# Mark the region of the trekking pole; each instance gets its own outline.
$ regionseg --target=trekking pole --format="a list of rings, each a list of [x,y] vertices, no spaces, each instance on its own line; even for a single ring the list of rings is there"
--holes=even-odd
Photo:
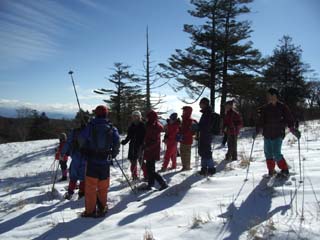
[[[82,122],[84,123],[84,117],[83,117],[81,109],[79,100],[75,85],[73,77],[73,71],[70,70],[68,73],[71,77],[72,82],[76,98],[79,110],[80,117]]]
[[[122,169],[124,169],[124,147],[122,144]]]
[[[59,162],[57,161],[58,162],[57,165],[57,166],[54,173],[53,182],[51,190],[52,194],[53,193],[55,188],[54,189],[56,181],[58,173],[59,167]]]
[[[244,181],[248,181],[248,175],[250,167],[250,163],[252,156],[254,146],[255,138],[254,136],[252,143],[251,152],[250,151],[249,161],[246,174],[246,177]]]
[[[115,157],[114,159],[116,162],[121,171],[127,182],[133,193],[136,193],[130,182],[128,178],[121,167],[121,166],[117,159]]]
[[[298,139],[298,148],[299,164],[299,173],[300,177],[298,178],[300,178],[299,183],[302,183],[303,182],[302,177],[302,169],[301,158],[300,143],[300,138],[296,138]],[[297,121],[296,120],[295,127],[298,131],[299,126],[299,122]]]

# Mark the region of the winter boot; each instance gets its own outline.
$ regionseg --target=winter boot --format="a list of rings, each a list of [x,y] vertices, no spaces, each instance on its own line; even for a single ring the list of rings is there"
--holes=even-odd
[[[91,218],[89,217],[94,218],[96,217],[96,213],[95,212],[91,213],[88,213],[85,211],[81,213],[81,217],[87,218]]]
[[[106,215],[108,211],[108,207],[107,206],[104,208],[97,208],[96,215],[95,217],[99,218],[104,217],[106,216],[104,215]]]
[[[164,185],[163,183],[159,189],[159,191],[161,191],[167,188],[168,188],[168,184],[166,183],[164,183]]]
[[[78,199],[80,199],[85,196],[85,193],[81,191],[79,191],[78,194]]]
[[[268,177],[270,177],[274,176],[277,172],[273,169],[274,170],[268,170]]]
[[[168,168],[162,167],[161,168],[158,172],[165,172],[167,169]]]
[[[73,195],[73,193],[68,191],[68,193],[67,191],[64,195],[64,199],[68,200],[72,200],[71,199]]]
[[[212,168],[208,168],[208,175],[214,175],[216,172],[216,168],[214,167]]]
[[[287,169],[285,170],[281,170],[280,174],[284,177],[287,178],[289,177],[289,170]]]
[[[202,167],[200,171],[199,170],[198,174],[203,176],[206,175],[208,170],[206,169],[208,168],[204,168]]]

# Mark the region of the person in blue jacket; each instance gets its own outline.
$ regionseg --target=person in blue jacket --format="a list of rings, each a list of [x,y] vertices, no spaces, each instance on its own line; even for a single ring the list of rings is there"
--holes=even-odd
[[[110,182],[110,165],[113,159],[118,155],[120,143],[118,131],[107,118],[108,110],[106,106],[100,105],[94,110],[95,118],[90,121],[82,134],[85,142],[82,150],[86,155],[87,160],[85,182],[85,210],[81,216],[84,217],[101,217],[105,215],[108,209],[107,206],[107,195]]]
[[[82,122],[81,127],[73,129],[68,136],[67,141],[64,145],[62,150],[62,154],[66,154],[70,156],[72,160],[69,169],[69,176],[70,180],[69,181],[68,190],[64,196],[64,198],[70,200],[72,197],[77,186],[77,182],[79,181],[79,186],[78,197],[80,198],[84,196],[85,188],[85,183],[84,181],[85,175],[86,155],[82,154],[80,150],[84,140],[81,135],[86,125]]]

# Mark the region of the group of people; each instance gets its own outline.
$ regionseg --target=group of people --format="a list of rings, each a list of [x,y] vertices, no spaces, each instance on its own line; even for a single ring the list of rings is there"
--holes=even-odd
[[[71,199],[77,186],[79,187],[78,193],[79,197],[85,196],[85,210],[82,214],[83,217],[95,217],[104,216],[107,210],[107,195],[110,182],[110,165],[119,152],[120,144],[125,145],[129,143],[128,159],[130,160],[130,168],[132,180],[138,179],[140,170],[146,183],[139,190],[151,190],[157,181],[161,190],[167,189],[168,185],[160,173],[168,170],[177,168],[177,155],[179,151],[182,166],[181,171],[191,170],[191,149],[194,139],[198,140],[197,149],[201,159],[201,168],[199,174],[209,176],[215,174],[216,170],[212,156],[212,141],[213,135],[211,129],[217,120],[210,106],[209,98],[201,98],[200,105],[202,115],[199,122],[192,118],[192,106],[183,106],[182,120],[180,120],[177,113],[172,113],[164,126],[160,123],[157,113],[151,109],[146,116],[146,121],[143,121],[141,113],[137,111],[132,112],[132,121],[128,129],[126,137],[121,141],[117,130],[108,119],[108,109],[101,105],[94,110],[95,116],[90,122],[72,130],[68,137],[62,133],[60,137],[60,143],[56,153],[56,159],[59,160],[62,172],[62,181],[67,179],[67,165],[68,155],[73,159],[69,168],[70,179],[67,193],[65,195],[65,199]],[[276,162],[282,174],[289,175],[288,166],[281,152],[281,147],[286,125],[296,137],[300,138],[300,133],[294,126],[292,116],[287,106],[278,100],[278,91],[272,88],[267,91],[268,103],[258,109],[258,117],[256,130],[253,135],[253,139],[263,128],[264,142],[264,149],[269,176],[274,175]],[[235,109],[233,100],[226,102],[222,128],[223,133],[227,136],[228,150],[225,161],[237,160],[237,140],[242,124],[241,116]],[[167,146],[161,169],[156,172],[156,161],[160,160],[161,132],[165,132],[164,141]],[[140,167],[138,172],[138,162]]]

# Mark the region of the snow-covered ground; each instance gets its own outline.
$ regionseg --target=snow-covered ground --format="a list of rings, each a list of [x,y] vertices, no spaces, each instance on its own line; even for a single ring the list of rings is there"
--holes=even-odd
[[[294,174],[286,184],[268,188],[264,176],[266,169],[263,150],[263,140],[260,135],[255,141],[251,163],[248,174],[247,169],[252,142],[250,131],[243,131],[239,140],[238,147],[239,160],[229,163],[222,161],[226,152],[226,148],[214,150],[214,158],[217,164],[218,173],[211,178],[204,178],[195,174],[195,153],[193,148],[192,158],[193,170],[186,172],[172,171],[163,174],[171,187],[162,192],[154,191],[135,195],[131,191],[117,167],[111,169],[111,185],[108,197],[109,213],[104,219],[85,219],[78,217],[78,213],[84,211],[84,199],[76,200],[76,195],[71,201],[63,200],[62,195],[67,182],[55,185],[59,193],[51,194],[54,150],[58,142],[54,140],[4,144],[0,145],[0,239],[109,239],[113,240],[132,239],[215,239],[320,239],[319,223],[320,219],[320,121],[311,121],[302,126],[301,151],[301,166],[303,183],[300,183],[298,142],[289,132],[283,142],[283,152]],[[129,166],[127,160],[123,160],[125,172],[129,173]],[[220,139],[215,139],[214,148],[218,147]],[[124,156],[126,156],[127,144],[124,148]],[[161,161],[156,168],[160,169]]]

